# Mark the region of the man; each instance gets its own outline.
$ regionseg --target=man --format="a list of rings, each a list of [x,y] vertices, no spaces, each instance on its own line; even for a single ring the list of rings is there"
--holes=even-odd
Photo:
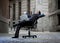
[[[14,26],[17,26],[16,33],[15,31],[15,36],[11,38],[18,38],[19,36],[19,31],[22,27],[27,26],[33,26],[35,21],[36,21],[40,18],[45,16],[46,15],[41,15],[41,13],[39,14],[34,14],[30,17],[28,21],[23,21],[16,25]]]
[[[20,16],[20,21],[26,20],[25,21],[29,20],[27,13],[28,12],[24,12],[24,14]]]

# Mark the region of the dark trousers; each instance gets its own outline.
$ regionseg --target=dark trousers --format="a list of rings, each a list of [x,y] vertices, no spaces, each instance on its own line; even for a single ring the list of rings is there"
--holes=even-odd
[[[17,37],[18,39],[19,35],[20,26],[17,26],[16,33],[15,31],[15,36],[13,37]]]
[[[14,26],[17,26],[16,33],[15,31],[15,36],[13,36],[18,38],[19,36],[19,31],[21,28],[22,27],[28,26],[32,26],[33,22],[31,21],[24,21],[20,22]]]
[[[22,28],[24,23],[25,25],[25,21],[21,21],[23,22],[19,22],[18,24],[14,25],[14,27],[17,26],[16,33],[15,31],[15,36],[13,37],[19,37],[19,31],[21,28],[21,26]]]

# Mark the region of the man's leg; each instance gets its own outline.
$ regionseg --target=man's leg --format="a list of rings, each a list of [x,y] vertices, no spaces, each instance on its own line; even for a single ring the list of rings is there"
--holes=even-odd
[[[15,36],[11,38],[18,38],[19,36],[19,32],[20,28],[25,26],[25,21],[20,22],[18,25],[17,23],[17,28],[15,34]]]
[[[19,36],[19,31],[21,27],[18,25],[15,33],[15,36],[11,38],[18,38]]]

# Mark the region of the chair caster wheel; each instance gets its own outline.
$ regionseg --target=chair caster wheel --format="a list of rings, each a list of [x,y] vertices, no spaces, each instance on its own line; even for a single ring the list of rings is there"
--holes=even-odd
[[[34,39],[34,36],[33,37]]]
[[[35,36],[34,34],[33,38],[37,38],[36,34]]]
[[[36,34],[35,37],[36,38],[37,38]]]
[[[27,37],[23,36],[21,37],[25,38]]]
[[[23,38],[25,37],[23,36],[22,36]]]

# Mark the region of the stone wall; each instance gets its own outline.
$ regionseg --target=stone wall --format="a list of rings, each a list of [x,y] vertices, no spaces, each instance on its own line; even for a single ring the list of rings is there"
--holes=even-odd
[[[21,3],[21,14],[24,14],[22,13],[27,12],[27,0],[22,0]]]
[[[50,16],[48,16],[41,18],[38,20],[37,29],[38,30],[43,32],[44,31],[56,31],[57,30],[58,20],[57,14]]]
[[[48,0],[49,6],[48,4],[49,12],[50,13],[51,13],[57,10],[58,10],[58,0]]]
[[[36,0],[30,0],[30,10],[33,12],[31,13],[35,13],[36,7]]]
[[[40,9],[41,13],[43,13],[47,15],[48,13],[48,0],[36,0],[36,11],[39,11]]]
[[[39,11],[40,10],[42,14],[43,12],[46,16],[48,13],[48,0],[35,0],[36,4],[35,2],[36,6],[35,4],[35,12]],[[50,28],[49,23],[49,17],[47,16],[39,19],[38,18],[37,30],[42,31],[49,31],[49,26]]]
[[[55,0],[30,0],[30,9],[32,12],[33,13],[34,13],[40,10],[42,14],[43,12],[46,16],[39,19],[38,18],[37,30],[40,31],[56,31],[57,29],[58,19],[57,14],[53,13],[55,14],[51,14],[55,11],[58,10],[56,4],[57,6],[57,1]],[[24,1],[22,0],[22,15],[24,11],[27,11],[27,0]],[[24,3],[24,4],[23,5],[23,3]],[[53,16],[50,16],[51,15]]]
[[[7,0],[0,0],[0,7],[2,11],[2,16],[6,18],[9,18],[9,1]]]
[[[9,24],[3,21],[2,20],[4,19],[0,20],[0,33],[8,33],[8,28],[9,26],[7,25]],[[6,21],[6,20],[5,19],[5,21]]]
[[[58,22],[57,14],[52,15],[54,14],[49,14],[52,13],[56,10],[57,10],[57,6],[55,5],[57,5],[57,1],[55,0],[30,0],[30,10],[34,13],[38,11],[39,10],[40,10],[42,14],[43,12],[46,16],[42,18],[38,19],[37,30],[42,31],[56,31],[57,27],[55,26],[59,23]],[[21,3],[22,4],[21,7],[21,14],[23,14],[23,12],[27,11],[27,0],[22,0]],[[18,9],[17,5],[18,6],[17,4],[19,3],[16,3],[16,8]],[[16,11],[16,16],[18,13],[18,11]],[[16,17],[18,17],[17,15]],[[53,16],[50,16],[51,15]]]
[[[52,13],[56,10],[57,10],[57,8],[56,3],[57,5],[56,0],[39,0],[40,2],[40,7],[38,2],[37,4],[37,2],[38,0],[36,2],[36,11],[40,10],[40,11],[46,15],[45,17],[41,18],[38,20],[37,29],[39,31],[56,31],[57,30],[57,26],[58,22],[57,14],[49,14]],[[53,2],[54,2],[54,3],[53,4]],[[51,15],[53,16],[50,16]]]
[[[9,18],[9,1],[7,0],[0,0],[0,33],[8,33],[8,19],[6,18]]]
[[[49,17],[50,23],[49,21],[50,27],[50,31],[56,31],[57,30],[58,20],[57,14],[55,14]]]

